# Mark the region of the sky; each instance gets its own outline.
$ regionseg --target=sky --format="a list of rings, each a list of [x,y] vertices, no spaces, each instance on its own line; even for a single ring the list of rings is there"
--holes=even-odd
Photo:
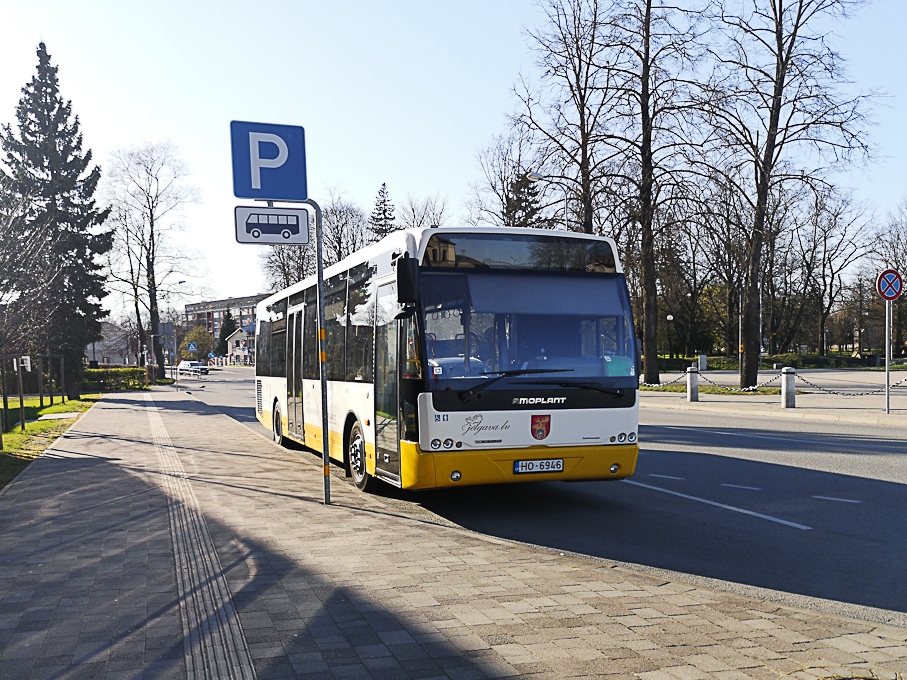
[[[102,1],[2,0],[0,7],[0,123],[13,123],[21,89],[35,73],[37,44],[44,41],[59,72],[61,90],[79,116],[85,144],[103,168],[111,151],[149,142],[170,141],[179,147],[202,199],[186,209],[180,239],[200,254],[191,264],[197,276],[184,285],[188,301],[247,295],[267,290],[259,265],[260,246],[235,243],[232,208],[251,203],[232,196],[229,126],[231,119],[304,126],[305,130],[309,196],[324,205],[332,192],[341,193],[369,213],[382,182],[397,205],[406,197],[445,196],[455,225],[480,175],[475,154],[505,129],[507,114],[517,106],[511,89],[521,73],[531,78],[536,72],[525,31],[539,26],[543,13],[531,0],[359,0],[264,0],[259,2],[159,0],[153,3]],[[907,1],[877,0],[834,27],[835,45],[848,61],[853,92],[877,89],[887,93],[874,108],[871,135],[880,159],[842,178],[883,218],[907,195],[907,141],[903,132],[907,118]]]

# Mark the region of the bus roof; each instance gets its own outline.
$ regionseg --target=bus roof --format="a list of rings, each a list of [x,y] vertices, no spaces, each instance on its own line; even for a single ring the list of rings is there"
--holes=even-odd
[[[339,262],[324,269],[324,280],[383,254],[395,252],[399,254],[406,252],[421,262],[429,239],[434,235],[441,233],[476,234],[511,234],[518,235],[533,234],[574,239],[605,241],[610,244],[615,256],[617,272],[622,273],[622,266],[617,254],[616,244],[612,238],[575,232],[530,228],[515,228],[497,227],[460,226],[456,227],[428,227],[399,230],[389,234],[382,239],[361,249]],[[263,299],[258,305],[263,309],[311,286],[316,280],[316,276],[312,275]]]

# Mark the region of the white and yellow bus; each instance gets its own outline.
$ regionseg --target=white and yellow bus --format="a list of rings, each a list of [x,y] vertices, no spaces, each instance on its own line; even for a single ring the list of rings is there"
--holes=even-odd
[[[549,480],[613,480],[633,475],[638,457],[638,352],[626,284],[612,239],[535,229],[431,228],[395,232],[324,271],[330,455],[364,490],[377,480],[408,489]],[[312,276],[260,302],[257,316],[256,415],[281,444],[288,438],[320,453],[323,447],[317,323],[317,282]]]

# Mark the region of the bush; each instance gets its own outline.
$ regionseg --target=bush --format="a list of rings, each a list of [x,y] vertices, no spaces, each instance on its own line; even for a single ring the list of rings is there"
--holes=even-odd
[[[146,388],[146,369],[141,367],[129,367],[127,368],[112,368],[84,369],[81,390],[87,392],[114,392]]]

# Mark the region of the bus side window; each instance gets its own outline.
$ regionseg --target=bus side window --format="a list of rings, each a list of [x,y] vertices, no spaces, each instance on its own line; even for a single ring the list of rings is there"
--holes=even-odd
[[[340,381],[345,380],[345,359],[346,349],[345,345],[346,317],[347,273],[343,272],[325,281],[325,321],[327,356],[327,379]]]
[[[270,376],[270,347],[271,323],[267,321],[260,321],[256,341],[256,376]]]
[[[412,378],[417,379],[422,377],[422,366],[418,351],[414,318],[410,317],[403,320],[402,324],[403,328],[402,335],[405,343],[404,352],[405,362],[402,368],[402,374],[403,378]]]
[[[375,308],[375,295],[372,275],[374,270],[369,267],[368,262],[350,269],[347,313],[346,346],[347,350],[346,373],[346,381],[373,382],[373,332]]]
[[[314,286],[305,291],[305,312],[303,334],[303,378],[316,380],[320,378],[319,369],[317,333],[317,292]]]
[[[270,350],[271,358],[270,363],[271,365],[270,376],[287,378],[287,355],[286,351],[287,335],[287,319],[283,318],[271,324],[271,329]]]
[[[422,390],[422,365],[418,351],[415,317],[411,316],[400,321],[401,355],[403,359],[401,363],[401,389],[400,400],[402,419],[403,438],[409,441],[418,441],[417,396]]]

